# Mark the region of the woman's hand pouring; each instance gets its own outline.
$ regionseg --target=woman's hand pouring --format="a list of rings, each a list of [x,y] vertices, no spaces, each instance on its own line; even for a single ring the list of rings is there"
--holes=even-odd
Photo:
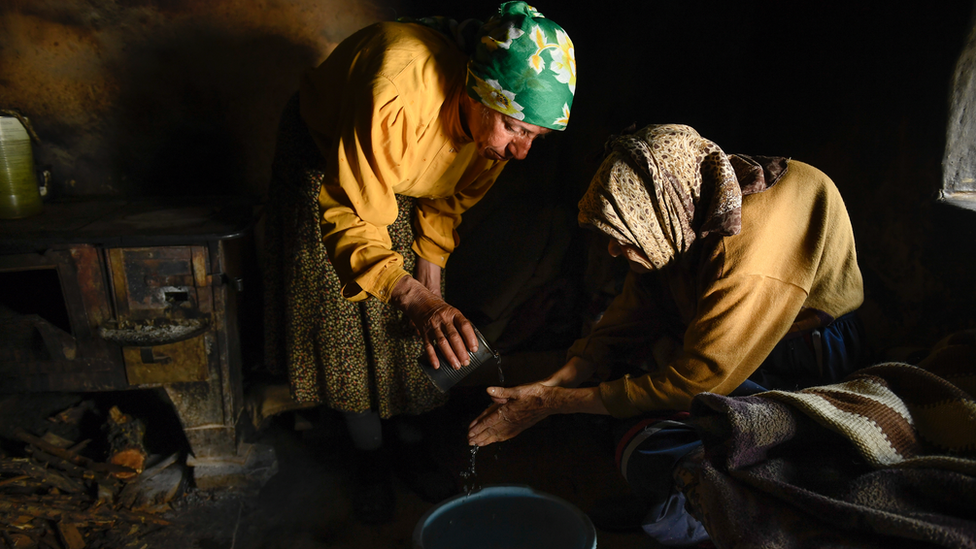
[[[469,351],[476,352],[479,346],[473,325],[462,315],[460,311],[447,303],[418,280],[409,276],[404,276],[396,283],[390,302],[404,311],[424,340],[425,351],[430,362],[436,369],[440,363],[434,346],[454,369],[458,369],[470,363]]]

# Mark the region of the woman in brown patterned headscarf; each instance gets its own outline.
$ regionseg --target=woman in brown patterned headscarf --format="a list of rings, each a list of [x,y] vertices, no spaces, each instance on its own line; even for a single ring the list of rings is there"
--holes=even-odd
[[[626,254],[629,247],[640,253],[633,256],[648,269],[660,269],[671,263],[677,255],[687,252],[696,239],[714,233],[726,236],[738,234],[741,226],[742,196],[765,190],[767,184],[757,164],[744,157],[728,156],[714,143],[702,137],[690,126],[671,124],[647,127],[633,134],[612,139],[608,144],[610,151],[580,203],[579,221],[581,225],[590,225],[614,239]],[[774,179],[785,169],[785,159],[771,159]],[[740,187],[733,161],[746,178],[746,187]]]
[[[682,423],[696,394],[707,392],[723,394],[768,388],[794,388],[833,382],[857,368],[861,330],[854,312],[863,300],[862,282],[857,263],[852,227],[841,196],[830,179],[814,167],[786,158],[730,155],[686,125],[655,125],[609,140],[606,157],[580,203],[579,223],[609,237],[608,252],[627,259],[632,267],[621,292],[589,334],[570,347],[566,365],[544,381],[512,388],[490,387],[488,391],[495,403],[470,425],[469,443],[483,445],[510,438],[552,413],[603,413],[648,424],[678,412],[667,425],[656,423],[652,431],[626,428],[617,451],[621,471],[643,502],[636,519],[646,532],[665,544],[693,544],[708,536],[697,521],[683,514],[684,505],[671,482],[670,469],[674,461],[701,443],[691,428]],[[583,388],[577,386],[595,377],[603,382]],[[615,522],[621,513],[606,513]],[[612,372],[627,372],[612,380]]]

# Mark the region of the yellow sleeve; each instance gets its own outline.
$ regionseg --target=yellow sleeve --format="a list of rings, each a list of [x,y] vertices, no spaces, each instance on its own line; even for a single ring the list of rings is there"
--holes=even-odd
[[[367,89],[361,96],[339,110],[338,137],[335,143],[335,167],[329,166],[319,197],[324,245],[341,281],[343,297],[353,301],[365,300],[370,294],[386,303],[396,282],[407,273],[403,268],[403,258],[391,250],[392,244],[386,228],[396,219],[398,208],[393,187],[401,179],[400,166],[404,148],[404,109],[395,86],[386,78],[377,75],[373,80],[360,86],[350,83],[349,89]],[[363,100],[370,93],[373,100]]]
[[[449,256],[460,242],[456,230],[461,221],[462,214],[481,200],[494,183],[507,162],[498,162],[475,179],[473,183],[462,189],[451,196],[443,198],[418,198],[415,221],[416,238],[411,249],[421,257],[443,268]]]
[[[693,397],[700,392],[715,392],[723,395],[732,391],[755,371],[789,329],[804,303],[807,293],[800,287],[767,276],[744,275],[719,279],[707,289],[698,304],[697,313],[685,333],[683,347],[679,357],[660,370],[637,377],[626,377],[600,385],[601,397],[609,412],[616,417],[628,417],[656,410],[688,410]]]

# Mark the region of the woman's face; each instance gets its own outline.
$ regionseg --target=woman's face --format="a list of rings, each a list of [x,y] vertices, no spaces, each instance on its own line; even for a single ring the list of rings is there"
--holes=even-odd
[[[614,239],[610,239],[608,246],[608,253],[613,257],[623,256],[629,261],[631,271],[642,274],[650,272],[655,269],[645,254],[640,249],[633,245],[628,243],[619,242]]]
[[[514,159],[525,159],[535,139],[549,133],[549,129],[523,122],[477,103],[474,108],[468,109],[467,125],[480,156],[491,160],[502,161]]]

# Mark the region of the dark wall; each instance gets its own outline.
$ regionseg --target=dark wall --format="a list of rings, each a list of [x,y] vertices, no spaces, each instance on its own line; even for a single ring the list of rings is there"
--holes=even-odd
[[[940,183],[950,77],[971,25],[972,1],[787,3],[757,0],[738,2],[660,2],[629,0],[613,3],[552,2],[535,6],[567,29],[576,46],[580,82],[569,129],[538,144],[528,160],[510,166],[497,187],[461,226],[467,242],[480,243],[451,260],[456,273],[481,273],[480,283],[456,282],[460,301],[491,279],[499,292],[510,282],[525,287],[558,276],[573,276],[593,267],[574,224],[574,207],[596,166],[586,158],[600,149],[606,137],[631,123],[688,123],[730,152],[792,156],[821,168],[834,179],[847,201],[855,228],[868,299],[863,309],[875,348],[930,344],[949,331],[974,325],[976,267],[972,263],[976,218],[933,201]],[[72,195],[262,193],[266,188],[278,114],[303,68],[320,62],[341,38],[369,22],[404,14],[486,18],[498,2],[403,1],[374,4],[345,0],[216,0],[209,2],[169,0],[7,0],[0,5],[0,108],[18,108],[30,117],[44,142],[37,150],[38,161],[53,172],[52,199]],[[508,231],[518,234],[520,221],[526,231],[548,231],[541,247],[496,260],[491,246]],[[520,265],[518,276],[496,266],[500,262]],[[559,269],[537,269],[542,256]],[[546,212],[542,230],[536,212]]]
[[[873,349],[879,352],[892,347],[931,345],[948,332],[976,325],[976,260],[976,214],[936,203],[945,143],[949,89],[954,66],[972,26],[972,1],[880,3],[832,1],[800,4],[755,0],[743,2],[614,2],[579,9],[569,3],[535,4],[539,10],[565,27],[575,43],[578,65],[578,88],[569,129],[543,145],[560,150],[531,156],[520,166],[511,166],[506,176],[515,180],[517,171],[529,173],[533,163],[549,163],[548,177],[521,177],[511,194],[527,197],[526,186],[543,189],[543,203],[560,202],[572,210],[596,166],[585,160],[609,135],[632,123],[686,123],[731,152],[788,156],[818,166],[835,180],[846,200],[858,240],[860,263],[866,283],[866,302],[862,309]],[[493,2],[477,2],[464,17],[492,11]],[[422,3],[434,13],[450,11],[449,3]],[[577,246],[569,254],[585,255]]]

